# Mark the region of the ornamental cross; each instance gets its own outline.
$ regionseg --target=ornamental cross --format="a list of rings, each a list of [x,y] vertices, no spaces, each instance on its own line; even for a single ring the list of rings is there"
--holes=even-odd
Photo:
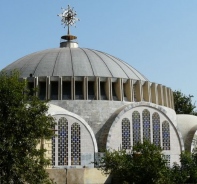
[[[76,28],[75,23],[80,20],[75,16],[77,15],[75,11],[74,12],[74,8],[71,9],[69,5],[68,4],[68,8],[66,9],[62,8],[63,12],[61,14],[57,15],[62,18],[61,20],[63,26],[64,24],[64,29],[67,25],[68,29],[68,35],[70,34],[69,27],[74,25]]]

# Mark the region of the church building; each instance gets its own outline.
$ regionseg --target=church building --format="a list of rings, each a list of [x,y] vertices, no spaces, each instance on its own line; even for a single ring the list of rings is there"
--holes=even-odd
[[[168,87],[162,84],[158,84],[148,80],[144,75],[124,61],[116,57],[104,52],[87,48],[81,48],[76,41],[76,37],[70,34],[69,27],[77,21],[76,14],[69,6],[60,16],[63,22],[68,28],[68,34],[61,37],[60,47],[36,52],[20,58],[3,69],[3,71],[10,72],[16,69],[20,72],[20,78],[26,80],[29,88],[38,88],[37,96],[42,100],[49,100],[49,114],[53,116],[57,123],[55,127],[56,135],[49,141],[45,141],[44,147],[47,149],[47,157],[52,158],[52,165],[48,170],[49,174],[57,183],[61,183],[60,178],[69,180],[74,182],[80,180],[84,182],[94,180],[95,175],[99,175],[98,183],[107,183],[107,176],[101,176],[100,171],[97,171],[98,163],[105,150],[115,150],[124,149],[129,150],[138,142],[143,142],[143,140],[147,140],[161,147],[169,165],[172,166],[174,162],[180,163],[179,158],[180,153],[184,150],[191,150],[191,146],[193,137],[197,128],[197,117],[190,115],[177,115],[174,110],[173,91]]]

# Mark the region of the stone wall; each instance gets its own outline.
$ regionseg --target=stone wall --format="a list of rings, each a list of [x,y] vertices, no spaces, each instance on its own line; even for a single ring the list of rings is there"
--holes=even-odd
[[[99,170],[95,168],[85,168],[81,169],[47,169],[48,174],[49,172],[49,177],[55,182],[58,184],[110,184],[111,182],[111,177],[107,175],[105,175]]]
[[[130,104],[131,104],[131,102],[117,101],[113,101],[85,100],[74,100],[76,101],[70,100],[53,100],[55,101],[50,101],[50,103],[61,107],[80,116],[89,124],[93,131],[97,140],[98,140],[101,133],[101,130],[107,121],[115,111],[125,105]]]

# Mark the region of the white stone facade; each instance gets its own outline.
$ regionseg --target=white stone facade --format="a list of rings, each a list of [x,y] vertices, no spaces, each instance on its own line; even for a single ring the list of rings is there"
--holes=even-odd
[[[133,144],[133,124],[132,113],[137,111],[140,115],[140,141],[143,142],[144,138],[143,132],[146,130],[143,127],[143,111],[145,110],[151,114],[149,114],[150,118],[149,120],[150,126],[150,141],[154,143],[153,118],[153,114],[156,113],[159,115],[159,131],[160,140],[159,146],[163,147],[163,134],[162,123],[166,121],[169,125],[169,137],[170,149],[163,150],[163,154],[167,156],[171,166],[174,162],[179,163],[179,155],[185,148],[186,136],[187,132],[183,132],[184,129],[180,127],[180,117],[177,121],[177,116],[174,110],[170,108],[146,102],[142,102],[130,103],[126,102],[100,101],[79,101],[51,101],[50,104],[49,112],[56,120],[58,124],[59,118],[66,118],[68,122],[68,135],[69,139],[68,148],[68,156],[69,160],[67,165],[58,165],[58,156],[56,158],[55,165],[52,166],[55,168],[78,168],[87,167],[91,168],[94,167],[95,155],[100,152],[102,152],[106,149],[117,150],[122,149],[122,142],[123,138],[122,129],[122,120],[126,118],[130,121],[130,149],[132,149]],[[79,123],[81,130],[81,142],[80,144],[81,148],[80,152],[81,156],[81,161],[80,165],[71,165],[71,127],[73,123]],[[52,150],[52,141],[49,147],[49,141],[46,145],[48,149],[48,157],[52,158],[52,154],[54,154]],[[55,155],[58,155],[58,138],[56,136],[55,151]],[[56,125],[55,129],[58,130],[58,126]],[[190,117],[195,119],[191,114]],[[65,108],[70,110],[68,112]],[[73,111],[76,113],[70,112]],[[191,141],[189,144],[191,145]],[[54,103],[55,105],[51,104]]]
[[[182,151],[186,150],[190,151],[193,137],[197,129],[197,117],[190,115],[176,115],[174,108],[173,90],[163,85],[151,82],[136,70],[123,61],[106,53],[91,49],[77,48],[70,48],[69,44],[63,43],[60,48],[45,50],[28,55],[7,66],[3,71],[9,74],[15,69],[20,71],[20,79],[25,80],[32,94],[43,100],[49,100],[49,109],[48,114],[52,115],[56,120],[57,124],[54,128],[56,135],[50,140],[45,142],[44,146],[47,150],[46,157],[52,159],[51,170],[48,171],[54,178],[57,173],[57,183],[65,183],[58,180],[64,176],[75,183],[81,179],[72,179],[81,176],[84,181],[89,180],[96,173],[94,161],[100,157],[106,149],[131,149],[136,142],[142,142],[146,139],[162,148],[166,159],[168,160],[170,167],[175,162],[179,163],[179,156]],[[33,88],[38,88],[38,91],[33,92]],[[103,177],[102,182],[107,178]]]

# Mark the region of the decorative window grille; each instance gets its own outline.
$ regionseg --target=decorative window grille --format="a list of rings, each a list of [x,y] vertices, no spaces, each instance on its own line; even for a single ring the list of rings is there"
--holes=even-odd
[[[63,117],[64,118],[60,118],[58,122],[58,164],[59,166],[68,165],[68,123],[67,119]],[[53,138],[53,144],[55,144],[55,140]],[[55,151],[54,149],[53,153]],[[53,147],[55,147],[54,145]]]
[[[163,149],[166,150],[170,150],[170,127],[168,122],[166,121],[165,120],[162,124],[162,133],[163,145]]]
[[[53,136],[52,139],[52,166],[55,166],[55,136]]]
[[[160,118],[159,114],[155,112],[154,114],[153,112],[152,119],[152,123],[153,127],[152,125],[153,131],[153,143],[157,146],[161,146],[160,141]]]
[[[81,135],[80,125],[76,123],[74,123],[71,127],[71,165],[81,165],[81,137],[80,133]]]
[[[192,150],[197,148],[197,135],[194,134],[193,140],[192,141],[192,145],[190,145],[194,148]]]
[[[140,113],[138,111],[134,111],[132,114],[132,118],[133,132],[133,144],[134,146],[137,142],[141,142],[141,137],[140,122]]]
[[[55,160],[56,154],[57,152],[58,156],[58,165],[61,166],[68,165],[68,123],[67,119],[63,117],[59,119],[57,126],[58,129],[57,136],[53,136],[52,139],[52,166],[55,166],[56,158]],[[56,140],[57,138],[58,145],[57,145],[56,144]],[[57,147],[57,149],[56,150],[56,145]]]
[[[150,128],[150,112],[146,109],[142,112],[143,126],[143,139],[146,140],[151,141]]]
[[[166,161],[166,164],[169,168],[170,166],[170,162],[171,158],[170,155],[163,155],[163,157]]]
[[[131,145],[130,136],[130,123],[129,119],[125,118],[122,120],[122,149],[130,149]]]

